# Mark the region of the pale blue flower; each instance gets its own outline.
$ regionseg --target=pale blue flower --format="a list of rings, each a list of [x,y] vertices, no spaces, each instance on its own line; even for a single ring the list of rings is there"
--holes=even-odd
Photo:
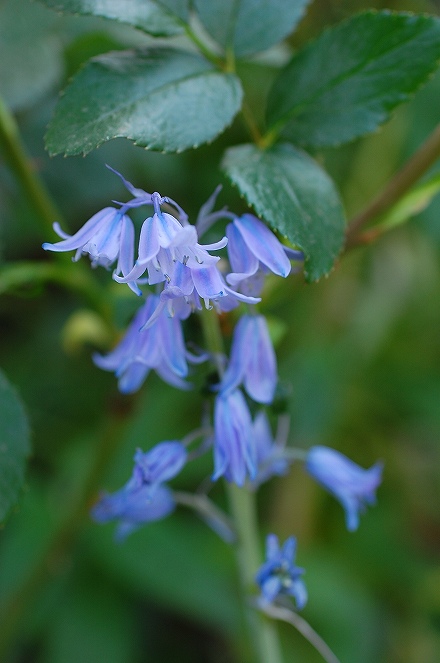
[[[181,263],[191,270],[204,269],[216,264],[220,258],[209,254],[208,250],[217,250],[226,246],[227,241],[225,237],[218,242],[203,246],[199,244],[196,228],[185,221],[184,225],[172,215],[161,210],[161,205],[169,200],[156,192],[151,195],[154,212],[153,216],[147,218],[142,225],[139,242],[138,257],[131,271],[124,277],[115,276],[115,280],[125,283],[131,280],[137,280],[147,271],[150,285],[164,281],[173,282],[173,274],[176,263]]]
[[[151,494],[153,495],[158,486],[176,476],[184,466],[187,459],[187,451],[184,445],[178,441],[165,441],[158,444],[147,452],[142,452],[139,448],[136,452],[134,457],[135,465],[132,480],[132,485],[149,485]]]
[[[252,419],[244,397],[240,390],[237,389],[226,394],[219,394],[215,400],[214,423],[214,469],[213,480],[217,480],[220,476],[224,476],[229,481],[235,483],[239,486],[243,486],[247,477],[254,479],[257,471],[255,446],[252,437]]]
[[[106,356],[95,354],[93,358],[96,365],[105,370],[115,372],[118,379],[119,390],[123,393],[132,393],[138,390],[146,378],[150,370],[154,369],[164,381],[180,389],[187,389],[191,386],[183,380],[188,374],[187,358],[191,358],[185,348],[181,322],[176,316],[171,318],[163,310],[157,318],[156,323],[147,329],[141,330],[154,313],[160,300],[156,295],[150,295],[143,306],[137,312],[120,343]]]
[[[53,226],[55,231],[63,240],[54,244],[45,242],[42,249],[58,252],[77,250],[73,260],[77,262],[82,254],[89,254],[93,266],[101,265],[107,268],[115,262],[120,255],[133,250],[132,245],[134,234],[133,225],[130,218],[114,207],[106,207],[90,218],[80,230],[72,236],[65,233],[56,222]]]
[[[235,218],[232,223],[227,225],[226,234],[228,241],[228,256],[233,272],[227,276],[228,283],[235,287],[244,280],[254,276],[260,268],[265,272],[269,271],[286,278],[291,270],[291,265],[284,246],[279,241],[273,232],[261,221],[253,215],[245,214]]]
[[[241,383],[250,397],[257,402],[267,404],[272,402],[278,379],[275,353],[270,337],[265,317],[261,315],[243,315],[239,320],[235,328],[233,338],[229,363],[226,372],[217,388],[224,393],[236,389]]]
[[[295,600],[297,609],[302,609],[305,605],[307,601],[307,591],[304,583],[301,577],[304,573],[303,569],[295,566],[296,541],[295,537],[289,537],[280,549],[277,536],[273,534],[268,534],[266,541],[266,560],[257,573],[255,579],[261,590],[262,594],[262,600],[268,603],[272,603],[281,595],[285,595],[292,596]]]
[[[342,505],[345,511],[347,530],[352,531],[357,530],[359,523],[359,514],[365,510],[365,506],[375,504],[375,492],[382,479],[383,464],[378,462],[369,469],[364,469],[339,452],[324,446],[313,446],[307,454],[305,467],[308,473],[331,493]]]
[[[186,462],[187,454],[185,447],[179,441],[165,441],[157,445],[147,452],[137,451],[134,457],[135,464],[131,478],[120,490],[112,494],[103,494],[90,513],[96,521],[103,523],[113,520],[118,520],[117,538],[122,539],[141,525],[149,522],[161,519],[169,515],[175,509],[175,502],[172,491],[162,484],[178,474]]]

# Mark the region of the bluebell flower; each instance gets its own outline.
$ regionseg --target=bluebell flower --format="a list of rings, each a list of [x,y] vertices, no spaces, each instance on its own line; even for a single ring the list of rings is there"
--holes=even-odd
[[[369,469],[364,469],[339,452],[324,446],[313,446],[308,453],[305,465],[307,472],[334,496],[342,505],[345,511],[347,530],[352,531],[357,530],[359,523],[359,513],[364,511],[366,505],[371,505],[375,503],[375,492],[382,479],[383,464],[378,462]]]
[[[257,475],[253,483],[254,489],[275,475],[280,476],[286,474],[289,469],[289,461],[283,456],[284,449],[284,445],[276,442],[273,437],[268,419],[264,410],[260,410],[257,414],[254,419],[252,428],[258,469]]]
[[[157,318],[156,323],[147,329],[141,330],[154,313],[160,300],[156,295],[150,295],[143,306],[138,310],[121,341],[106,357],[96,353],[93,358],[96,365],[105,370],[115,372],[118,382],[119,390],[123,393],[132,393],[138,390],[146,378],[150,370],[154,369],[165,382],[181,389],[187,389],[191,387],[184,379],[188,373],[188,366],[187,361],[190,357],[185,348],[181,322],[176,316],[171,318],[163,310]]]
[[[187,459],[187,452],[185,447],[180,441],[165,441],[158,444],[147,452],[142,452],[139,448],[136,452],[134,457],[135,465],[133,472],[132,485],[145,485],[149,486],[151,495],[153,495],[158,486],[176,476],[184,466]]]
[[[290,260],[286,253],[286,249],[268,227],[256,217],[250,214],[246,214],[241,217],[237,217],[226,227],[226,234],[228,241],[228,257],[233,271],[227,277],[228,283],[234,287],[256,278],[258,283],[262,284],[262,273],[271,272],[279,276],[287,277],[291,270]],[[257,285],[253,284],[253,294],[258,294],[254,291]]]
[[[214,469],[213,480],[217,480],[220,476],[224,476],[230,482],[234,482],[239,486],[243,486],[247,476],[254,480],[257,471],[255,446],[252,437],[252,419],[244,397],[240,390],[236,389],[225,394],[219,394],[215,400],[214,423]]]
[[[179,262],[192,269],[197,269],[202,266],[206,268],[211,266],[218,262],[220,258],[209,254],[208,250],[217,250],[226,246],[227,241],[225,237],[218,242],[203,246],[199,244],[196,228],[185,221],[184,225],[172,215],[161,210],[161,205],[168,200],[156,192],[151,195],[154,212],[153,216],[147,218],[142,225],[139,242],[138,257],[130,273],[124,277],[114,277],[119,282],[125,282],[139,279],[148,269],[149,283],[151,284],[173,280],[174,263]]]
[[[277,536],[273,534],[268,534],[266,541],[266,560],[256,574],[256,581],[260,588],[262,593],[262,600],[268,603],[272,603],[281,595],[285,595],[292,596],[295,600],[297,609],[302,609],[305,605],[307,601],[307,591],[304,583],[301,577],[304,573],[303,569],[295,566],[296,541],[295,537],[289,537],[280,549]]]
[[[91,515],[98,523],[104,523],[114,520],[119,520],[116,532],[116,539],[121,540],[144,524],[165,518],[175,510],[175,502],[172,491],[166,486],[160,484],[155,491],[152,498],[150,487],[142,486],[136,489],[129,489],[125,487],[112,494],[102,495],[99,501],[91,510]]]
[[[114,207],[106,207],[90,218],[80,230],[72,236],[65,233],[56,222],[53,226],[55,231],[63,240],[56,243],[43,243],[43,249],[58,252],[77,250],[73,260],[77,262],[82,254],[89,254],[93,267],[100,265],[107,268],[115,262],[122,253],[124,263],[129,258],[133,250],[134,229],[130,218]]]
[[[257,402],[267,404],[272,402],[278,379],[275,353],[270,337],[265,317],[261,315],[243,315],[239,320],[235,328],[228,367],[217,389],[224,393],[235,389],[242,383],[246,391],[251,398]]]
[[[135,464],[131,478],[120,490],[112,494],[103,494],[90,512],[95,521],[103,523],[113,520],[119,520],[116,535],[118,539],[122,539],[143,524],[164,518],[170,514],[175,508],[175,502],[172,491],[162,484],[178,474],[186,462],[187,454],[185,447],[179,441],[165,441],[157,445],[147,452],[137,451],[134,457]]]

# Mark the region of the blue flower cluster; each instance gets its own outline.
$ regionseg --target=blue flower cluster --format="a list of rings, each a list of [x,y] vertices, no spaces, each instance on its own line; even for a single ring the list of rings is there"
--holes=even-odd
[[[113,278],[143,297],[142,285],[154,286],[154,291],[148,294],[116,347],[107,355],[94,354],[94,361],[101,368],[115,373],[120,391],[127,394],[138,391],[152,368],[169,385],[188,390],[189,365],[215,358],[207,351],[195,356],[187,350],[181,322],[204,307],[223,314],[245,303],[248,307],[235,324],[229,359],[218,360],[219,380],[214,387],[213,426],[205,433],[199,449],[191,455],[182,441],[162,442],[146,453],[136,451],[132,477],[123,488],[113,494],[102,495],[91,512],[98,522],[118,520],[117,536],[123,537],[144,523],[163,518],[173,511],[178,500],[168,484],[182,469],[187,460],[213,446],[214,460],[213,481],[223,476],[227,481],[254,489],[272,476],[286,474],[293,459],[301,457],[309,474],[340,501],[345,510],[347,529],[356,530],[360,512],[375,500],[375,492],[381,480],[382,467],[379,462],[368,470],[363,469],[335,450],[321,446],[312,447],[308,452],[295,452],[273,436],[266,410],[273,401],[278,380],[277,362],[266,319],[255,307],[261,300],[266,278],[270,273],[286,278],[293,269],[298,272],[304,259],[302,252],[284,246],[262,221],[250,214],[238,216],[226,210],[213,211],[219,188],[201,209],[196,225],[191,225],[183,209],[173,199],[138,189],[115,171],[134,198],[118,207],[107,207],[96,214],[73,236],[66,235],[56,223],[53,227],[62,240],[53,244],[45,243],[42,248],[52,251],[76,251],[75,260],[88,253],[93,266],[114,267]],[[301,576],[304,571],[294,566],[295,538],[289,538],[281,549],[274,534],[267,538],[267,560],[256,577],[264,600],[270,603],[281,594],[293,595],[299,609],[305,604],[307,595]],[[199,244],[199,236],[221,218],[228,220],[224,237],[212,244]],[[152,206],[152,213],[142,224],[137,245],[135,227],[128,214],[134,208]],[[214,524],[219,512],[200,502],[203,517]],[[226,248],[227,260],[211,253]],[[189,498],[180,496],[180,500],[189,504]],[[163,208],[176,210],[174,216]],[[225,527],[219,520],[218,531]]]

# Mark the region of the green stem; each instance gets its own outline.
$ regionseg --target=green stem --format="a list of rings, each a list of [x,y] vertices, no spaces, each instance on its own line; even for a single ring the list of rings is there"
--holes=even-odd
[[[41,224],[42,234],[45,238],[48,232],[52,233],[52,226],[53,222],[61,219],[60,212],[54,204],[44,185],[33,168],[21,141],[17,123],[0,96],[0,145],[6,161],[22,187],[24,194],[36,212]]]
[[[41,262],[21,261],[3,265],[0,269],[0,294],[19,292],[31,288],[37,288],[49,282],[54,283],[76,293],[94,310],[98,312],[112,330],[114,326],[112,312],[107,293],[92,276],[87,269],[78,265],[74,266],[71,262]]]
[[[384,213],[394,205],[420,178],[435,162],[440,156],[440,125],[438,125],[421,146],[407,162],[392,178],[385,187],[348,225],[346,235],[346,249],[352,248],[360,244],[365,243],[360,232],[370,221]],[[375,232],[370,237],[375,238]]]
[[[227,483],[227,488],[231,512],[238,536],[237,551],[237,558],[243,594],[246,598],[254,593],[255,585],[255,574],[261,562],[259,537],[255,498],[255,493],[245,488],[240,488],[234,484]],[[247,617],[249,630],[257,655],[257,660],[261,663],[282,663],[282,656],[277,629],[273,620],[266,618],[263,614],[249,607],[247,607]]]
[[[281,650],[275,623],[261,613],[252,608],[248,602],[249,596],[255,593],[255,583],[254,576],[261,562],[260,551],[260,544],[255,497],[255,493],[245,488],[240,488],[233,484],[226,483],[232,519],[235,526],[237,537],[236,549],[237,555],[237,563],[245,606],[246,616],[250,638],[256,655],[256,661],[263,663],[282,663]],[[222,374],[222,366],[220,358],[224,351],[219,319],[214,311],[203,310],[201,316],[202,327],[207,347],[214,355],[220,375]]]
[[[253,140],[261,149],[265,149],[265,144],[263,142],[260,130],[250,109],[245,99],[242,105],[241,113],[242,111],[242,116],[249,132]]]
[[[193,43],[204,56],[218,68],[224,70],[225,68],[225,64],[222,58],[221,58],[211,51],[188,24],[183,24],[186,35],[190,41],[194,42]]]

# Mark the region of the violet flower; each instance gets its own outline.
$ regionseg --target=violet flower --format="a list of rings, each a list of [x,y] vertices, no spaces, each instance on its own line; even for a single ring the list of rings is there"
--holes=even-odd
[[[93,267],[100,265],[107,268],[115,262],[120,255],[132,251],[132,243],[134,235],[133,225],[131,219],[119,210],[113,207],[106,207],[90,218],[78,232],[71,236],[65,233],[57,222],[53,224],[55,231],[63,240],[55,243],[43,243],[43,249],[58,252],[77,250],[73,260],[78,261],[82,254],[89,254]]]
[[[265,317],[261,315],[243,315],[239,320],[235,328],[232,343],[230,360],[226,371],[218,387],[223,394],[235,389],[242,383],[246,391],[251,398],[260,403],[268,404],[272,402],[278,379],[277,374],[276,356],[270,338]]]
[[[286,595],[294,597],[297,609],[302,609],[305,605],[307,601],[307,591],[304,583],[301,577],[304,573],[303,569],[295,566],[296,540],[293,536],[288,538],[280,549],[277,536],[273,534],[268,534],[266,541],[266,560],[256,574],[256,581],[260,588],[262,593],[261,598],[264,602],[272,603],[281,595]]]
[[[177,475],[185,464],[187,456],[186,448],[178,441],[167,441],[159,444],[146,453],[138,450],[134,457],[135,463],[132,476],[125,486],[115,493],[102,495],[91,511],[91,515],[96,521],[103,523],[113,520],[119,520],[116,537],[121,540],[141,525],[149,522],[161,519],[169,515],[175,509],[175,501],[171,490],[162,483]]]
[[[203,246],[198,243],[197,231],[195,227],[187,223],[184,225],[173,216],[161,210],[161,205],[169,200],[156,192],[151,195],[154,212],[153,216],[147,218],[142,226],[140,235],[138,257],[131,271],[123,277],[115,276],[116,281],[123,283],[139,279],[148,269],[148,278],[150,285],[164,281],[173,282],[173,274],[176,263],[181,263],[191,270],[206,269],[218,262],[221,258],[209,254],[208,250],[217,250],[226,246],[228,240],[224,237],[219,242]]]
[[[96,353],[93,357],[95,364],[104,370],[116,372],[119,390],[123,393],[132,393],[138,390],[146,378],[150,370],[154,369],[164,381],[180,389],[189,389],[190,385],[183,380],[188,374],[187,359],[191,359],[185,348],[181,322],[177,317],[170,318],[163,310],[158,317],[155,324],[147,329],[141,330],[154,313],[159,302],[159,298],[155,295],[150,295],[143,306],[139,309],[118,345],[108,354],[104,356]]]
[[[375,504],[375,491],[381,482],[383,465],[380,461],[368,469],[364,469],[339,452],[324,446],[313,446],[308,453],[305,466],[306,471],[335,497],[342,505],[345,511],[347,530],[352,531],[357,530],[359,523],[359,514],[365,510],[365,506]]]
[[[256,276],[259,269],[265,273],[270,272],[280,276],[287,277],[291,270],[290,260],[286,253],[286,249],[271,230],[260,220],[252,214],[246,214],[235,218],[232,223],[227,225],[226,234],[228,241],[228,256],[233,272],[227,276],[227,282],[236,288],[241,282]]]
[[[240,390],[236,389],[225,394],[219,394],[215,400],[214,423],[214,469],[213,480],[217,480],[220,476],[224,476],[230,482],[234,482],[239,486],[243,486],[248,475],[251,480],[255,478],[257,470],[255,448],[252,437],[252,419],[244,397]]]

